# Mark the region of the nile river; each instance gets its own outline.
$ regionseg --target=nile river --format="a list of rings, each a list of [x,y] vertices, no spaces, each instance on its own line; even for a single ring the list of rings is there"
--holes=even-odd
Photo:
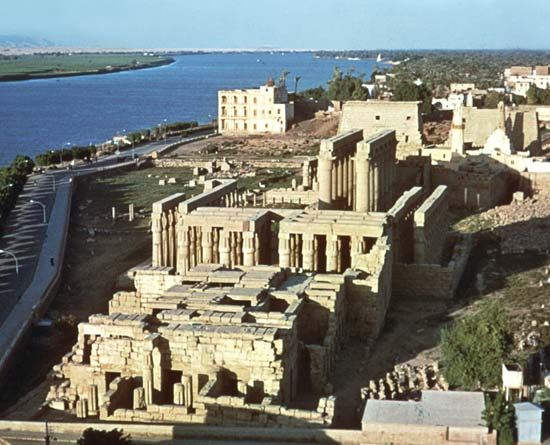
[[[376,63],[370,60],[357,61],[314,58],[310,53],[236,53],[177,56],[173,64],[156,68],[108,74],[15,82],[0,82],[0,165],[6,165],[18,152],[32,156],[47,149],[58,148],[64,144],[83,145],[101,142],[120,132],[154,127],[166,119],[168,122],[194,120],[204,123],[217,116],[217,93],[218,89],[256,87],[271,77],[277,79],[282,71],[290,71],[287,83],[289,91],[294,91],[294,77],[299,76],[298,90],[327,84],[335,66],[345,69],[352,68],[369,78]]]

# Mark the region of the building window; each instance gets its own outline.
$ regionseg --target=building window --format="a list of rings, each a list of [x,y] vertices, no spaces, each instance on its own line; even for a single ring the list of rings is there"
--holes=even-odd
[[[221,112],[222,116],[226,116],[226,107],[223,106],[221,109]]]
[[[281,114],[281,110],[279,108],[277,111],[277,114],[281,115],[279,114]]]
[[[266,122],[265,126],[266,130],[268,128],[268,124]]]
[[[244,96],[244,102],[246,105],[247,101],[247,96]]]
[[[223,104],[227,103],[227,98],[226,96],[222,96],[222,102]]]
[[[237,116],[238,115],[237,112],[237,108],[235,107],[233,107],[233,116]]]
[[[247,130],[247,124],[245,121],[244,126],[244,130]]]
[[[257,116],[257,110],[253,110],[253,115],[256,116]]]
[[[243,110],[243,111],[244,114],[243,114],[246,118],[247,114],[247,110],[246,106]]]
[[[375,120],[379,121],[380,119],[380,115],[376,115],[375,118]]]
[[[238,103],[238,97],[236,96],[234,96],[234,102],[235,104]]]
[[[255,123],[253,126],[254,131],[255,130],[257,130],[257,126]]]
[[[253,103],[256,104],[257,104],[257,99],[255,96],[253,99]]]
[[[407,121],[411,120],[411,116],[409,114],[406,118]]]
[[[271,110],[270,111],[269,109],[268,114],[271,115]]]
[[[221,126],[222,130],[225,130],[226,126],[225,128],[225,120],[222,119],[221,122]]]

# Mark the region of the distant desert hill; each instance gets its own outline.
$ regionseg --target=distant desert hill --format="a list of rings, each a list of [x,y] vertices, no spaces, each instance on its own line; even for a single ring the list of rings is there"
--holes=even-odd
[[[0,34],[0,47],[11,48],[37,48],[52,47],[56,44],[44,38],[39,38],[27,36],[17,35],[6,35]]]

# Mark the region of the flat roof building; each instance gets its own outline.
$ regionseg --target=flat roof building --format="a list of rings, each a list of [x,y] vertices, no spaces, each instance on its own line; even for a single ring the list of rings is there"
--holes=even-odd
[[[288,94],[283,76],[278,85],[271,79],[264,85],[259,88],[251,89],[222,90],[218,92],[218,129],[221,134],[255,134],[270,133],[274,134],[285,133],[289,124],[294,118],[294,103],[289,101]]]

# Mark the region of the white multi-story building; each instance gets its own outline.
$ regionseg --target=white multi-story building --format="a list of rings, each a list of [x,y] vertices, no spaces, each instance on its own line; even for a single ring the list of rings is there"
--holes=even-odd
[[[546,89],[550,86],[550,66],[537,66],[533,67],[515,66],[505,70],[504,74],[505,80],[505,86],[509,92],[525,97],[530,86],[534,85],[539,88]]]
[[[222,90],[218,92],[218,129],[221,134],[250,134],[273,133],[282,133],[286,132],[288,125],[294,118],[294,103],[289,101],[287,90],[283,78],[277,86],[271,78],[266,84],[257,89]]]

